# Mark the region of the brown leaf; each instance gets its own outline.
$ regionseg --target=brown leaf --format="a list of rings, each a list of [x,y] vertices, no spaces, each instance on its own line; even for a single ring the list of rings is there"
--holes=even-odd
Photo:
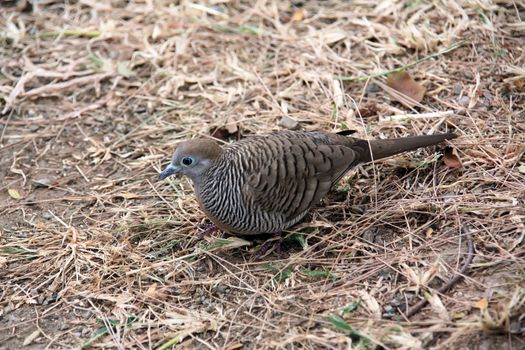
[[[485,298],[483,298],[473,304],[474,307],[479,309],[482,310],[486,309],[488,306],[488,300]]]
[[[462,168],[462,163],[457,153],[456,149],[455,149],[451,147],[446,147],[444,153],[444,162],[446,166],[452,169],[455,169]]]
[[[146,296],[151,297],[155,297],[157,293],[157,289],[158,285],[155,283],[153,283],[153,284],[149,286],[148,290],[145,292]]]
[[[291,17],[289,22],[291,23],[296,22],[300,22],[305,18],[306,12],[305,10],[301,8],[296,10]]]
[[[410,106],[414,105],[422,100],[425,94],[426,90],[423,86],[414,80],[408,73],[404,71],[396,72],[390,74],[387,79],[387,85],[391,88],[414,101],[408,101],[404,99],[394,96],[397,100]]]
[[[365,119],[368,118],[376,116],[378,112],[378,108],[377,104],[373,103],[368,103],[362,106],[359,106],[359,116]]]
[[[525,85],[525,77],[514,80],[513,83],[514,87],[519,90],[523,89],[523,88]]]

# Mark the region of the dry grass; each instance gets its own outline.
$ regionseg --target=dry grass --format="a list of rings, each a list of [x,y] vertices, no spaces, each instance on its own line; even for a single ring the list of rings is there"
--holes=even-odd
[[[400,349],[437,348],[525,348],[525,212],[523,208],[525,191],[525,25],[525,5],[518,1],[304,1],[305,16],[291,3],[273,0],[249,1],[67,1],[44,0],[2,4],[0,35],[0,128],[0,343],[11,350],[25,342],[48,349],[88,346],[99,348],[185,348],[236,349],[241,348],[330,349],[350,347]],[[363,137],[391,137],[454,129],[462,137],[454,141],[464,166],[460,171],[446,168],[432,150],[423,150],[355,170],[312,214],[310,220],[293,229],[287,259],[271,255],[258,262],[252,258],[256,245],[233,248],[218,238],[195,239],[205,221],[186,179],[157,182],[157,174],[179,140],[211,134],[229,138],[281,129],[283,115],[296,120],[303,129],[339,130],[347,126]],[[392,99],[383,72],[416,62],[408,71],[427,88],[426,97],[412,110]],[[444,293],[436,291],[461,268],[468,249],[464,230],[470,230],[476,253],[465,277]],[[409,320],[403,312],[426,296],[431,302]]]

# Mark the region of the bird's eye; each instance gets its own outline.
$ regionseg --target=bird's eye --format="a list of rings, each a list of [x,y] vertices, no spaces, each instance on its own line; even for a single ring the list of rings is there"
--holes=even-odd
[[[193,164],[193,159],[190,157],[184,157],[182,160],[182,164],[185,166],[189,166]]]

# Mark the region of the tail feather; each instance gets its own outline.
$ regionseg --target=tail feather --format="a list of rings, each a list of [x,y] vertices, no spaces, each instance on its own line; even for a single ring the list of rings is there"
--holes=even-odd
[[[352,147],[360,156],[359,160],[361,163],[368,162],[372,160],[377,160],[395,155],[403,152],[415,150],[422,147],[431,146],[449,140],[456,138],[458,135],[451,133],[445,133],[445,134],[413,136],[401,138],[378,140],[361,140],[353,144]]]

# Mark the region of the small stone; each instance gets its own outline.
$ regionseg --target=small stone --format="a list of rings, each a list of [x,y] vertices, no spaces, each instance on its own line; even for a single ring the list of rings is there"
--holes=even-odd
[[[458,83],[454,85],[453,89],[453,93],[456,95],[460,95],[463,89],[462,85]]]
[[[295,130],[299,128],[299,122],[296,120],[292,118],[287,116],[283,116],[279,122],[278,121],[278,125],[287,129],[291,130]]]
[[[46,188],[50,187],[51,183],[51,180],[48,178],[40,178],[32,180],[32,183],[35,188]]]
[[[511,322],[510,327],[510,333],[513,334],[519,334],[522,332],[522,328],[520,323],[519,320],[515,320]]]
[[[380,92],[381,90],[381,89],[378,85],[374,83],[369,83],[367,87],[366,92],[369,96],[372,96]]]
[[[458,101],[459,104],[464,107],[468,106],[470,102],[470,98],[467,96],[462,96]]]
[[[118,123],[115,128],[115,131],[123,134],[126,133],[127,133],[127,129],[126,125],[125,125],[122,123]]]

